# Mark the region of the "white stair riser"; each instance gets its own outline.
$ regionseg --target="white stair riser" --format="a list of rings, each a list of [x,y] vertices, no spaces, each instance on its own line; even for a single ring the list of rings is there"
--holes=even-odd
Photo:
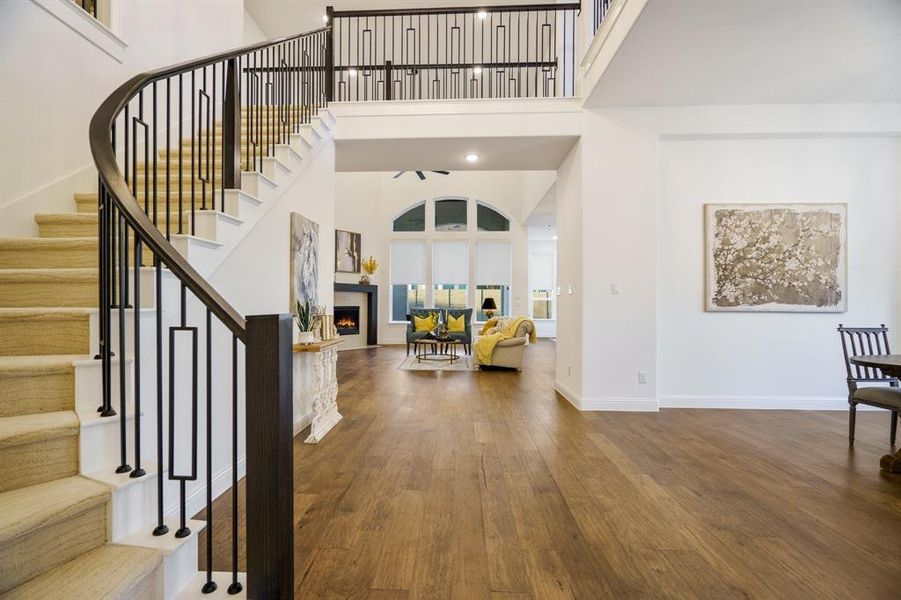
[[[142,309],[139,314],[140,349],[142,354],[155,351],[155,309]],[[134,313],[133,309],[126,309],[125,314],[125,350],[127,356],[135,353],[134,338]],[[119,332],[120,328],[119,309],[113,309],[110,320],[111,346],[112,350],[117,356],[121,353]],[[90,337],[90,351],[96,353],[99,348],[100,316],[99,311],[93,311],[89,317]],[[172,307],[175,300],[169,300],[170,304],[166,305],[166,298],[164,294],[164,308],[168,306]]]
[[[203,212],[198,214],[195,224],[195,235],[206,239],[213,240],[223,245],[230,246],[238,241],[242,235],[243,223],[240,219],[224,214],[217,212]]]
[[[80,413],[89,413],[97,408],[102,402],[102,365],[100,360],[77,361],[74,368],[75,376],[75,409]],[[118,407],[120,402],[120,365],[117,357],[111,363],[111,396],[114,407]],[[126,361],[126,391],[125,400],[127,405],[131,405],[133,401],[133,376],[134,360],[129,357]]]
[[[128,536],[142,530],[149,532],[153,530],[157,523],[158,508],[157,504],[158,484],[158,476],[155,472],[133,480],[129,485],[114,490],[112,496],[112,541],[118,543]],[[169,480],[164,472],[164,503],[169,504],[173,498],[178,498],[179,488],[178,482]]]
[[[91,473],[103,470],[114,470],[120,463],[120,432],[121,414],[120,407],[117,402],[113,407],[119,414],[113,417],[96,417],[88,423],[82,422],[79,438],[79,457],[81,473]],[[134,457],[134,410],[132,406],[126,406],[126,458],[131,467]],[[142,442],[147,436],[142,435]]]
[[[172,244],[203,277],[209,275],[221,259],[219,252],[222,246],[215,242],[209,242],[195,238],[187,237],[172,238]]]
[[[174,552],[165,556],[163,561],[165,598],[170,599],[176,598],[194,578],[198,571],[197,567],[198,555],[198,543],[199,537],[196,531]]]
[[[242,175],[242,190],[259,201],[264,205],[269,205],[276,200],[278,186],[269,178],[257,172],[244,172]]]
[[[283,164],[292,172],[301,168],[303,163],[303,156],[295,150],[291,145],[279,145],[275,147],[275,155],[278,161]]]
[[[261,202],[242,190],[226,190],[223,206],[226,213],[241,219],[247,224],[255,223],[261,213]]]

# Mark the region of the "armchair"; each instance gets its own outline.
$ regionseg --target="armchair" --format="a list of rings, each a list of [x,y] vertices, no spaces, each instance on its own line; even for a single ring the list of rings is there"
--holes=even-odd
[[[465,309],[446,309],[445,314],[445,320],[448,315],[457,318],[464,315],[464,332],[449,332],[448,336],[456,339],[462,343],[467,354],[471,354],[472,340],[472,326],[473,308],[467,308]]]
[[[406,345],[407,355],[409,357],[411,345],[429,335],[429,332],[419,332],[415,331],[414,320],[414,316],[422,318],[428,317],[432,313],[439,313],[442,311],[431,308],[411,308],[407,316],[408,320],[406,335]]]

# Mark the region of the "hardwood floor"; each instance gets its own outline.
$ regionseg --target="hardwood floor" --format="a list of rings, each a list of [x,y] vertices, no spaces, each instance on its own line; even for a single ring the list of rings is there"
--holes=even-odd
[[[859,412],[856,448],[847,450],[845,412],[665,410],[657,414],[580,413],[552,391],[554,343],[542,341],[527,350],[524,372],[413,372],[396,370],[405,353],[400,348],[348,351],[339,355],[339,404],[345,419],[317,446],[295,442],[296,598],[438,599],[443,598],[514,600],[530,598],[899,598],[901,582],[901,476],[880,475],[877,460],[889,450],[887,413]],[[230,569],[229,539],[214,539],[214,569]],[[230,518],[229,494],[216,501],[214,515]]]

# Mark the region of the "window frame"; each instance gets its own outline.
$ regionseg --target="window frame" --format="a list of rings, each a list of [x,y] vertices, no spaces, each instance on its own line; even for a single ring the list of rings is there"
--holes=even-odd
[[[507,288],[509,308],[512,312],[514,288],[513,283],[514,221],[510,215],[487,202],[471,197],[455,194],[448,194],[431,197],[407,206],[392,217],[388,225],[388,248],[394,241],[417,241],[425,243],[426,281],[419,285],[425,285],[425,302],[427,307],[435,307],[435,286],[440,284],[434,281],[433,254],[433,242],[450,241],[463,241],[467,242],[468,262],[467,281],[457,283],[466,286],[467,308],[473,308],[473,324],[484,324],[485,321],[477,320],[481,306],[475,306],[477,294],[477,242],[493,241],[509,243],[511,247],[510,284]],[[467,230],[453,231],[436,230],[436,203],[443,200],[460,200],[466,202]],[[425,232],[408,232],[394,231],[394,221],[411,209],[421,204],[425,204]],[[479,231],[477,217],[479,204],[498,213],[509,221],[511,227],[506,231]],[[393,294],[389,289],[388,324],[397,326],[402,325],[406,326],[408,321],[393,321]],[[389,273],[391,267],[389,254]],[[447,282],[439,282],[443,285]]]

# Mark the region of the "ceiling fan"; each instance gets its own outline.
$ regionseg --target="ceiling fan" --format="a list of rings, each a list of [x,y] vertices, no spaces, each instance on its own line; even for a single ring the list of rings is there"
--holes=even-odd
[[[423,171],[416,170],[418,171],[414,171],[420,180],[425,180],[426,177]],[[444,175],[447,175],[451,172],[443,170],[433,170],[428,172],[436,173]],[[392,177],[396,179],[408,171],[401,171]]]

